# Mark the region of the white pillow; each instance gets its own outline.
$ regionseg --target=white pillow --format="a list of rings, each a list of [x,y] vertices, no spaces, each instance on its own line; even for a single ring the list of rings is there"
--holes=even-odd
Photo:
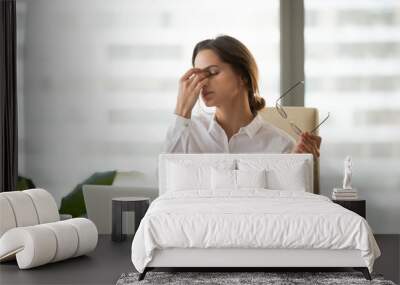
[[[268,189],[283,190],[306,191],[308,184],[307,166],[305,162],[293,165],[290,171],[280,171],[276,169],[268,171],[267,175],[268,185]]]
[[[175,161],[169,161],[167,165],[167,191],[202,190],[211,190],[211,168],[220,169],[233,169],[235,165],[235,161],[233,160],[200,161],[196,162],[188,160],[179,160]]]
[[[311,172],[312,170],[305,160],[285,159],[286,160],[278,159],[238,159],[237,162],[239,170],[259,170],[266,169],[267,173],[267,189],[282,190],[305,191],[308,189],[312,189]]]
[[[260,170],[236,170],[237,182],[237,187],[238,189],[243,188],[267,188],[267,175],[266,177],[267,172],[264,168]]]
[[[198,167],[191,165],[184,165],[171,162],[169,165],[168,185],[168,189],[174,191],[180,191],[198,189],[210,189],[210,167]]]
[[[211,173],[211,190],[228,190],[226,189],[234,190],[239,190],[242,188],[266,188],[266,173],[265,169],[259,170],[238,170],[222,169],[218,169],[212,168]]]
[[[224,189],[228,189],[232,190],[236,189],[236,170],[230,169],[217,169],[213,167],[211,170],[211,189],[213,190]]]

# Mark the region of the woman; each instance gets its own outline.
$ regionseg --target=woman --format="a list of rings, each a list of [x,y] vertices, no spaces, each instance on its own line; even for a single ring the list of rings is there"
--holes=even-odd
[[[306,132],[302,133],[297,143],[286,133],[262,119],[257,112],[265,107],[265,101],[258,93],[258,69],[255,61],[249,50],[239,41],[232,37],[224,35],[216,38],[202,41],[195,46],[192,57],[192,68],[185,73],[179,80],[179,92],[176,105],[174,124],[169,128],[164,146],[164,152],[169,153],[304,153],[312,153],[315,157],[319,157],[320,137]],[[212,115],[206,114],[192,115],[192,110],[200,94],[207,107],[216,106],[216,111]]]

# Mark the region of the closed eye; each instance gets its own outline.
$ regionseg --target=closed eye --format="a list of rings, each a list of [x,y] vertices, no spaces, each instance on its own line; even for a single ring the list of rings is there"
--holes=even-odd
[[[215,70],[212,69],[210,69],[208,70],[210,75],[214,75],[218,74],[218,71],[214,69]]]

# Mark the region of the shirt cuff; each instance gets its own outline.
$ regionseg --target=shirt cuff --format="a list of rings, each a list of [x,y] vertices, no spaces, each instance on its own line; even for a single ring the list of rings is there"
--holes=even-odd
[[[175,116],[174,133],[180,133],[185,129],[190,126],[191,123],[191,119],[187,118],[184,117],[176,114],[174,114]]]

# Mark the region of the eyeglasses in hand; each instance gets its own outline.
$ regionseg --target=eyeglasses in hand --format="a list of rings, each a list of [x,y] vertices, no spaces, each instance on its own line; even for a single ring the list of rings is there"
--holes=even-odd
[[[282,94],[277,100],[275,104],[276,109],[282,118],[287,119],[288,115],[279,101],[292,91],[294,89],[298,86],[302,84],[304,85],[304,81],[299,81],[294,85]],[[290,121],[290,125],[293,130],[297,135],[301,135],[302,131],[294,122]],[[313,133],[329,118],[330,114],[328,111],[328,114],[315,128],[310,131],[310,133]]]

